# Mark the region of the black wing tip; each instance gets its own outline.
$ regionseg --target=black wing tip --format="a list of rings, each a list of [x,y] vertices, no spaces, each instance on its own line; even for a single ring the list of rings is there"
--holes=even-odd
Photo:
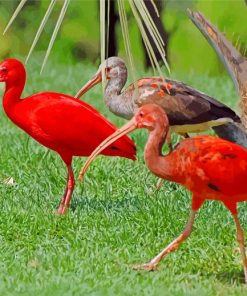
[[[221,191],[217,186],[211,183],[208,183],[208,187],[213,190],[219,192]]]

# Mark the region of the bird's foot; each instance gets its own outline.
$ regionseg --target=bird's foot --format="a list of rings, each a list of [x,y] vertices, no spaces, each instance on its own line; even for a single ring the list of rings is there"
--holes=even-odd
[[[57,214],[60,215],[65,215],[67,212],[68,208],[66,206],[62,205],[61,204],[57,210]]]
[[[149,263],[143,264],[132,265],[131,267],[135,270],[141,270],[152,271],[157,270],[158,266],[158,264],[150,262]]]

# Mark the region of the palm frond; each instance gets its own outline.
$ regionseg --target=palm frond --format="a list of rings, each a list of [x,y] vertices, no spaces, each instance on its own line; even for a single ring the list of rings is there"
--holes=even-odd
[[[108,57],[109,49],[109,31],[110,27],[109,29],[110,25],[110,0],[107,0],[107,16],[106,27],[107,31],[106,36],[106,54]]]
[[[146,46],[149,57],[150,60],[152,64],[154,69],[155,69],[154,56],[154,52],[152,48],[146,33],[140,17],[137,10],[135,5],[133,1],[134,0],[129,0],[130,6],[132,10],[133,14],[135,18],[141,34],[145,45]]]
[[[105,0],[100,0],[100,36],[101,60],[101,64],[105,61],[106,57],[106,51],[105,53],[106,47],[106,34],[105,27],[106,29],[105,18],[106,13],[105,4]],[[105,72],[102,66],[102,92],[104,88],[106,80],[105,77]],[[109,7],[109,3],[108,1],[108,5]]]
[[[139,13],[142,17],[147,29],[148,29],[149,33],[153,40],[156,46],[165,65],[168,70],[169,72],[170,70],[168,64],[166,60],[166,54],[164,48],[164,42],[157,28],[154,23],[152,18],[149,13],[145,4],[144,1],[142,1],[134,0],[134,2],[139,12]]]
[[[164,43],[146,6],[144,0],[129,0],[129,3],[134,16],[142,36],[143,41],[148,53],[153,69],[158,71],[159,75],[163,77],[160,67],[151,44],[144,27],[143,23],[144,23],[156,46],[168,71],[170,71],[166,58],[164,47]],[[101,58],[102,63],[106,57],[106,44],[108,44],[109,34],[109,14],[110,0],[108,0],[108,10],[106,13],[105,0],[100,0],[100,36]],[[120,20],[124,41],[126,51],[132,71],[132,75],[134,75],[134,66],[132,53],[129,40],[129,34],[124,0],[118,0]],[[41,73],[45,65],[49,56],[58,32],[67,10],[70,0],[64,0],[64,3],[57,21],[47,49],[45,57],[42,66]],[[57,0],[51,0],[43,19],[42,20],[34,39],[26,59],[27,62],[37,43]],[[4,34],[11,25],[23,7],[27,0],[21,0],[18,6],[13,14],[4,31]],[[157,15],[159,17],[159,13],[155,4],[154,0],[149,0],[151,1]],[[103,74],[103,81],[105,72]]]
[[[150,23],[150,29],[148,26],[148,30],[152,31],[153,32],[153,36],[152,36],[155,41],[157,38],[157,41],[162,48],[161,47],[161,51],[164,45],[164,42],[153,20],[149,13],[149,12],[144,2],[139,2],[135,0],[136,1],[134,1],[137,7],[141,9],[140,10],[139,12],[142,17],[144,22],[147,21],[147,23]],[[156,9],[157,11],[157,7],[155,5]],[[139,6],[141,7],[138,7]]]
[[[128,60],[130,67],[130,72],[132,76],[132,80],[134,81],[134,99],[137,95],[137,87],[136,82],[137,80],[135,76],[135,69],[133,56],[131,47],[129,31],[128,26],[127,18],[125,9],[124,4],[125,4],[124,1],[120,0],[118,0],[118,4],[119,10],[120,21],[122,32],[124,42],[125,50],[127,54]]]
[[[145,30],[144,26],[139,13],[136,6],[135,5],[134,0],[129,0],[130,5],[140,31],[145,45],[147,49],[148,54],[152,65],[154,69],[154,71],[157,70],[160,77],[161,77],[165,80],[157,59],[153,49],[150,43],[150,41]],[[148,22],[146,25],[148,26]]]
[[[64,0],[64,3],[59,16],[54,30],[49,43],[44,60],[41,68],[41,72],[42,72],[46,63],[52,48],[56,38],[58,32],[65,15],[66,12],[69,4],[70,2],[70,0]]]
[[[155,3],[154,0],[151,0],[151,2],[158,17],[160,16],[159,13],[159,12]]]
[[[135,71],[134,66],[133,56],[130,41],[130,37],[128,27],[127,18],[125,9],[124,5],[124,1],[120,0],[118,0],[119,11],[120,21],[122,32],[124,42],[125,50],[126,51],[130,67],[133,75],[134,75]]]
[[[25,63],[27,63],[37,43],[47,21],[50,15],[57,0],[51,0],[51,1],[48,8],[47,9],[43,19],[42,20],[37,32],[34,39],[28,54],[26,59]]]
[[[21,0],[19,4],[13,14],[8,23],[3,32],[3,36],[5,34],[15,19],[21,10],[24,5],[27,1],[28,0]]]

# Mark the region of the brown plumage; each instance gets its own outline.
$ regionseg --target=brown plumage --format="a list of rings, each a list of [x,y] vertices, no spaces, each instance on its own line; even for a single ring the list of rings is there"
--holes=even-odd
[[[110,57],[100,66],[98,71],[92,79],[82,87],[76,96],[78,98],[92,87],[97,84],[102,80],[102,71],[104,71],[108,81],[105,89],[104,98],[107,106],[115,115],[128,119],[132,118],[140,106],[151,103],[159,104],[166,111],[171,127],[171,131],[183,134],[191,132],[199,132],[204,131],[211,127],[215,129],[216,133],[221,137],[244,146],[247,148],[247,136],[242,129],[240,119],[234,111],[225,105],[213,98],[179,81],[168,79],[164,80],[159,77],[147,77],[139,80],[132,84],[122,91],[127,79],[127,69],[123,60],[118,57]],[[232,126],[229,126],[233,121],[236,132],[232,132]],[[241,134],[241,136],[235,137],[236,133]]]

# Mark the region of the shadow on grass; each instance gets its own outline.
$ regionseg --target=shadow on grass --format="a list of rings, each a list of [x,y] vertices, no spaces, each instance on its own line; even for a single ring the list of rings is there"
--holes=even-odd
[[[132,197],[129,196],[121,198],[115,199],[117,198],[111,198],[111,196],[107,199],[108,198],[90,197],[75,195],[72,200],[71,203],[70,209],[73,213],[77,210],[85,211],[83,210],[88,209],[89,209],[93,211],[101,210],[118,211],[126,211],[131,205],[132,211],[133,209],[137,210],[142,209],[146,202],[133,195]]]
[[[216,274],[215,275],[218,280],[224,284],[234,284],[232,283],[239,284],[245,284],[244,275],[244,271],[236,271],[232,270],[230,271],[223,271]]]

